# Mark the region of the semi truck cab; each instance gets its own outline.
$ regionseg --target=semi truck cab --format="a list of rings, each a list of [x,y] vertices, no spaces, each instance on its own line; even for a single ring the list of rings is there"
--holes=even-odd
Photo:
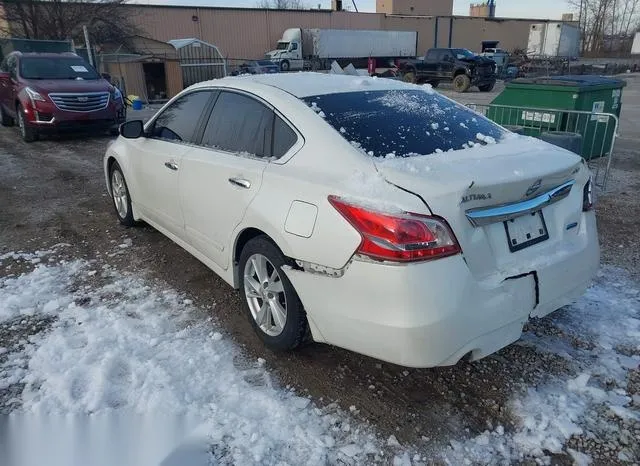
[[[275,50],[270,51],[266,53],[266,57],[279,65],[281,71],[298,70],[302,70],[304,66],[302,43],[302,32],[300,28],[292,28],[284,31],[282,38],[278,42]]]

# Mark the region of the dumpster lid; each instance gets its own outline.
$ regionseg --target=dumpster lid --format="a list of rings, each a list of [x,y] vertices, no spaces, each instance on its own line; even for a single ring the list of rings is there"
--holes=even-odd
[[[520,78],[510,81],[515,84],[533,84],[540,85],[563,86],[571,87],[586,88],[595,86],[622,87],[626,86],[626,82],[623,80],[611,77],[595,75],[566,75],[562,76],[555,76],[531,78]]]

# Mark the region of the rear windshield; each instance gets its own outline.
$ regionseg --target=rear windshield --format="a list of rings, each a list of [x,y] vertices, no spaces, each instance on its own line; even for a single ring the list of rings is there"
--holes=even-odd
[[[338,131],[347,140],[370,155],[376,157],[407,157],[468,148],[480,144],[495,143],[502,139],[506,133],[502,128],[487,119],[456,103],[447,99],[430,89],[363,91],[314,96],[303,98],[306,103]]]
[[[20,74],[24,79],[99,79],[100,77],[94,69],[80,57],[61,57],[23,57],[20,62]]]

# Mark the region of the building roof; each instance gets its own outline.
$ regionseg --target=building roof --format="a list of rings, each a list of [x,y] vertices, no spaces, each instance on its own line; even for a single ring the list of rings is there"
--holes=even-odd
[[[211,47],[217,49],[217,46],[214,45],[196,38],[186,38],[182,39],[178,39],[170,40],[167,42],[172,45],[177,49],[179,49],[192,44],[197,43]]]
[[[408,84],[398,80],[371,77],[307,72],[299,72],[297,73],[284,73],[264,74],[229,77],[213,81],[204,82],[194,85],[194,87],[207,87],[213,85],[227,84],[231,87],[242,86],[243,81],[274,87],[300,98],[318,95],[363,91],[368,91],[402,89],[416,89],[415,85]]]

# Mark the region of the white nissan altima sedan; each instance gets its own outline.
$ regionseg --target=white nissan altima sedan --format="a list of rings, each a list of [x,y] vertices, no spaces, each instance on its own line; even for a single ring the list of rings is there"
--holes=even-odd
[[[516,135],[426,87],[384,79],[305,73],[227,78],[192,86],[166,104],[147,124],[133,120],[121,126],[121,135],[108,149],[103,161],[107,184],[120,222],[129,227],[139,220],[147,222],[196,257],[241,293],[254,331],[270,349],[293,349],[308,340],[326,342],[402,366],[423,367],[454,364],[463,357],[479,359],[517,340],[528,318],[545,316],[583,294],[599,266],[599,250],[589,171],[581,157],[536,139]]]

